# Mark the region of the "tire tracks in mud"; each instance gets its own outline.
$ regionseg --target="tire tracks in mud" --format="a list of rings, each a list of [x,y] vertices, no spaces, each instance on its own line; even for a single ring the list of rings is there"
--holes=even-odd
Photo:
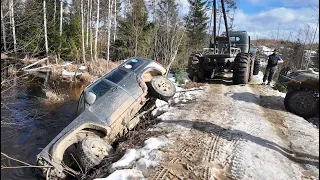
[[[280,136],[281,144],[287,151],[288,155],[287,156],[288,158],[292,157],[292,162],[297,164],[303,169],[301,179],[313,179],[315,174],[312,172],[314,167],[310,167],[310,166],[303,163],[308,158],[307,156],[300,158],[298,154],[302,154],[294,151],[303,151],[302,149],[293,147],[293,142],[291,142],[290,135],[292,136],[292,131],[287,124],[289,120],[293,117],[298,117],[288,112],[287,112],[284,106],[283,101],[284,103],[284,98],[280,96],[274,96],[272,101],[269,99],[267,103],[263,98],[258,100],[258,104],[263,107],[265,116],[268,121],[272,126],[279,138]],[[255,86],[251,88],[255,94],[259,94],[260,97],[268,97],[268,95],[273,94],[270,92],[275,91],[269,87],[257,87]],[[270,104],[274,107],[278,107],[273,109],[269,108]],[[304,123],[308,123],[306,119]],[[319,163],[319,158],[317,162]],[[319,169],[319,164],[318,166]]]
[[[259,88],[253,89],[251,85],[241,86],[228,86],[221,84],[211,84],[207,91],[199,96],[194,100],[190,101],[182,106],[177,105],[178,108],[168,113],[173,115],[162,121],[165,125],[161,128],[169,128],[174,131],[170,137],[174,143],[165,148],[163,160],[150,175],[148,179],[166,180],[185,179],[198,179],[203,180],[216,179],[220,180],[229,179],[298,179],[303,177],[303,168],[287,157],[284,153],[289,153],[291,143],[287,138],[285,122],[288,118],[286,112],[281,112],[283,107],[277,108],[271,107],[277,104],[278,106],[281,100],[269,101],[278,95],[272,92],[269,94],[262,94]],[[174,116],[175,110],[178,111],[179,116]],[[177,128],[174,126],[182,126],[182,129]]]
[[[155,171],[153,175],[150,179],[162,180],[167,179],[199,179],[203,180],[216,179],[228,179],[241,178],[243,171],[241,167],[241,162],[243,159],[241,156],[242,151],[238,149],[241,147],[239,135],[235,134],[228,130],[228,120],[226,124],[226,119],[232,119],[228,113],[224,112],[221,113],[221,106],[225,108],[232,108],[232,104],[227,104],[223,103],[223,88],[219,85],[215,85],[211,87],[210,91],[214,91],[217,95],[212,96],[208,91],[205,96],[204,96],[182,108],[184,109],[184,113],[177,120],[186,119],[180,122],[189,122],[192,125],[188,132],[185,139],[181,133],[174,134],[178,137],[175,141],[175,145],[169,148],[175,149],[173,153],[166,153],[165,158],[166,159]],[[194,114],[190,118],[190,114]],[[216,116],[220,113],[219,117]]]

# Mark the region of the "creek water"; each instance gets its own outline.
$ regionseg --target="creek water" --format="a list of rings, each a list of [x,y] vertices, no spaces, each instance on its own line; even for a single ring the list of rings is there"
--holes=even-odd
[[[49,81],[48,86],[59,91],[61,94],[65,94],[64,101],[59,103],[43,103],[42,99],[45,98],[45,94],[43,90],[44,79],[37,77],[28,75],[23,78],[20,78],[18,84],[7,91],[1,94],[1,152],[19,160],[23,161],[32,165],[36,165],[36,155],[65,127],[76,117],[76,111],[78,99],[82,91],[88,84],[83,82],[73,83],[68,83]],[[34,179],[41,179],[38,175],[36,168],[16,168],[12,169],[1,169],[1,179],[5,180]],[[15,162],[12,160],[9,161],[1,155],[1,166],[22,166],[23,164]]]

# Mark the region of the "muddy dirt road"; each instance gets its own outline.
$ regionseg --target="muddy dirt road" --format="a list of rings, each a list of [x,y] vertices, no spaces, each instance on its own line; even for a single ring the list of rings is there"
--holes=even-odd
[[[180,93],[175,100],[180,101],[167,108],[165,113],[158,117],[163,120],[148,131],[164,131],[168,133],[164,137],[170,142],[157,150],[156,154],[162,154],[157,167],[145,169],[134,163],[131,168],[140,170],[146,179],[273,179],[319,179],[319,129],[304,119],[286,111],[283,104],[284,94],[267,87],[257,85],[233,86],[225,78],[224,80],[205,85],[203,91],[184,93]]]

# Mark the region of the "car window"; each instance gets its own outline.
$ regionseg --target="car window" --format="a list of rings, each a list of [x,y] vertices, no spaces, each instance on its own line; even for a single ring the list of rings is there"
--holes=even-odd
[[[97,99],[102,96],[108,91],[112,88],[112,86],[106,82],[102,80],[101,81],[92,87],[91,92],[93,92],[97,97]]]
[[[138,68],[143,62],[143,61],[136,59],[131,59],[130,61],[129,59],[127,63],[123,65],[124,68],[134,70]]]
[[[84,95],[83,94],[85,93],[82,93],[79,99],[79,100],[77,108],[77,116],[83,112],[85,108]]]
[[[119,69],[117,69],[117,70],[113,72],[104,78],[111,81],[113,81],[111,82],[117,83],[121,81],[128,73],[129,72]]]

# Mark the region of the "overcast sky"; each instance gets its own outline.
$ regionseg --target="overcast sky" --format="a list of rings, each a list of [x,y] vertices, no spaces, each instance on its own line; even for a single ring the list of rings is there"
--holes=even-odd
[[[235,27],[235,30],[245,30],[248,32],[252,39],[269,38],[277,38],[286,39],[291,38],[291,40],[296,40],[299,33],[299,29],[303,29],[300,32],[302,40],[305,35],[309,25],[310,29],[309,36],[314,33],[318,22],[319,16],[319,0],[238,0],[238,7],[235,13],[235,19],[234,23]],[[189,5],[187,0],[178,0],[180,3],[180,14],[187,14]],[[318,41],[319,35],[319,30],[317,30],[316,35],[316,41]]]

